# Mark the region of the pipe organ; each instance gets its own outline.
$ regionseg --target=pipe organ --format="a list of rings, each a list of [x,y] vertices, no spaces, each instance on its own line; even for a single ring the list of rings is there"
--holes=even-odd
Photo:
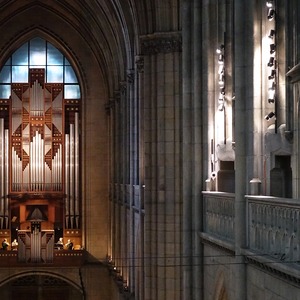
[[[12,83],[11,88],[11,96],[10,100],[0,99],[0,229],[10,229],[10,217],[16,215],[21,230],[26,230],[25,225],[22,229],[22,224],[28,225],[28,212],[34,207],[38,207],[47,218],[41,221],[47,223],[46,229],[54,230],[61,225],[63,230],[71,229],[80,230],[80,133],[79,126],[80,122],[79,105],[79,99],[64,99],[63,84],[59,83],[45,83],[45,69],[30,69],[29,83]],[[38,240],[33,240],[32,256],[37,257],[40,250]],[[37,233],[34,239],[39,239]]]
[[[9,134],[8,129],[5,128],[4,122],[3,113],[1,114],[3,118],[0,118],[0,172],[1,176],[0,187],[0,228],[5,229],[9,228],[9,196],[8,198],[9,192]],[[6,112],[7,114],[8,110],[7,102],[4,103],[1,108],[1,112]]]
[[[63,149],[63,113],[62,84],[55,89],[60,91],[53,100],[52,87],[42,86],[45,85],[36,79],[27,86],[22,85],[22,94],[20,91],[21,88],[19,84],[12,88],[11,104],[12,120],[12,132],[11,137],[12,141],[11,154],[12,163],[11,164],[11,192],[40,192],[44,191],[57,192],[63,192],[63,157],[62,153]]]

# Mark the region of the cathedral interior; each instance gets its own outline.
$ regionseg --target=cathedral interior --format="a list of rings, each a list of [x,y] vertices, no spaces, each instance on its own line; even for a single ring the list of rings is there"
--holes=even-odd
[[[299,120],[300,78],[300,5],[297,0],[253,0],[247,1],[223,0],[0,0],[0,242],[0,298],[10,300],[210,300],[300,300],[300,166],[300,124]]]

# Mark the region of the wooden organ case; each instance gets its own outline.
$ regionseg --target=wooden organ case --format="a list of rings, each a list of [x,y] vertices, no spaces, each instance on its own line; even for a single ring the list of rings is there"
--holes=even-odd
[[[30,69],[29,83],[13,83],[11,89],[11,96],[9,100],[1,99],[0,104],[0,173],[1,177],[0,190],[0,235],[12,242],[14,238],[18,240],[19,260],[26,262],[51,262],[55,242],[62,236],[64,240],[71,239],[75,245],[81,245],[80,178],[80,172],[79,99],[64,99],[64,85],[60,83],[45,83],[45,69]]]

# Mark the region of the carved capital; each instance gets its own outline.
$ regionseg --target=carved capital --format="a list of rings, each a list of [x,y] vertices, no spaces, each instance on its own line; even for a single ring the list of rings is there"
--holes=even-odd
[[[135,78],[134,73],[134,71],[133,70],[129,70],[127,73],[127,82],[128,84],[132,84],[134,81],[134,76]]]
[[[121,81],[120,84],[120,94],[123,95],[126,93],[127,89],[127,81],[125,80],[123,81]]]
[[[110,115],[111,110],[113,110],[115,108],[116,100],[117,99],[111,98],[109,100],[105,105],[105,109],[107,114]]]
[[[142,36],[141,39],[141,51],[143,55],[151,55],[161,53],[166,53],[181,52],[182,50],[182,42],[181,33],[179,32],[168,32],[166,33],[157,33],[150,35]]]
[[[144,71],[144,57],[142,56],[136,56],[135,62],[137,71],[140,73],[143,73]]]

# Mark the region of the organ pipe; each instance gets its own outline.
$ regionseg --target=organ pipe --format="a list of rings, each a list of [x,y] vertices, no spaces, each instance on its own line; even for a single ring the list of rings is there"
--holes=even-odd
[[[75,207],[76,225],[77,229],[79,226],[79,219],[78,221],[79,215],[79,117],[78,113],[75,113]]]
[[[40,100],[43,99],[43,91],[41,86],[38,82],[37,79],[33,84],[31,91],[31,103],[30,101],[31,107],[31,115],[36,117],[43,116],[44,111],[43,104],[44,102]]]
[[[79,228],[79,117],[77,112],[75,115],[75,124],[70,124],[70,133],[65,135],[65,185],[66,195],[65,206],[66,226],[70,226],[72,228]]]
[[[5,201],[4,205],[5,215],[5,222],[6,228],[8,228],[9,212],[9,200],[8,196],[9,192],[9,130],[7,129],[5,129],[5,134],[4,132],[5,140],[5,169],[4,173],[5,181],[5,188],[4,193]]]
[[[70,150],[70,138],[69,134],[66,134],[65,137],[65,189],[66,193],[65,206],[65,213],[66,221],[65,219],[66,225],[66,227],[69,228],[69,220],[70,214],[69,205],[70,201],[69,197],[70,193],[69,188],[70,190],[69,177],[69,172],[70,164],[69,160],[70,160],[69,154]]]
[[[74,124],[70,124],[70,172],[69,170],[70,178],[70,214],[71,228],[73,228],[74,224],[74,161],[75,152],[74,149]]]
[[[16,95],[15,103],[16,109],[12,111],[12,117],[15,122],[13,131],[21,129],[23,136],[23,142],[21,142],[21,148],[17,145],[8,152],[4,148],[4,142],[0,141],[0,173],[2,178],[8,178],[8,174],[11,174],[11,185],[12,191],[18,192],[23,191],[65,191],[66,196],[65,201],[65,214],[66,228],[79,228],[80,204],[80,172],[79,113],[74,111],[71,120],[74,120],[74,124],[62,124],[65,119],[67,123],[68,118],[64,118],[62,109],[64,106],[61,98],[55,98],[50,101],[49,90],[45,92],[41,84],[36,79],[32,84],[30,89],[29,102],[21,100],[21,105]],[[8,204],[3,196],[8,194],[8,182],[1,181],[0,186],[0,224],[1,222],[1,216],[7,213]],[[65,125],[69,126],[68,134],[65,134],[65,145],[61,144],[60,135],[63,131]],[[4,124],[4,120],[0,120],[0,139],[3,141]],[[8,155],[11,155],[12,170],[8,172],[8,161]],[[28,117],[25,111],[29,111],[29,125],[28,122]],[[1,153],[7,154],[4,160]],[[8,140],[5,144],[9,145]]]
[[[31,238],[31,248],[30,246],[31,252],[31,262],[35,262],[33,263],[40,262],[41,260],[41,233],[37,225],[35,225],[33,231],[32,229]]]

